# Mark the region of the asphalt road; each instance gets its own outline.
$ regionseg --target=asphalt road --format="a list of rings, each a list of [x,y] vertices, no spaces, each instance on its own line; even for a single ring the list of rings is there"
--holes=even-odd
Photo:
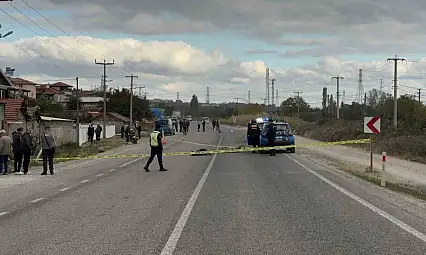
[[[0,210],[9,212],[0,217],[0,254],[209,254],[426,254],[426,238],[422,233],[426,233],[425,215],[419,208],[424,205],[420,203],[333,171],[300,155],[279,154],[275,157],[248,153],[211,156],[185,156],[167,157],[164,162],[169,172],[159,172],[157,162],[153,162],[150,174],[142,170],[144,159],[120,167],[109,160],[86,170],[92,174],[69,179],[62,177],[61,182],[67,181],[68,189],[61,191],[53,184],[30,198],[21,200],[21,206],[4,205]],[[241,145],[244,141],[243,132],[223,127],[221,135],[210,131],[203,133],[192,132],[183,140],[174,144],[168,151],[184,151],[215,147],[219,142],[223,145]],[[55,182],[57,175],[49,180]]]

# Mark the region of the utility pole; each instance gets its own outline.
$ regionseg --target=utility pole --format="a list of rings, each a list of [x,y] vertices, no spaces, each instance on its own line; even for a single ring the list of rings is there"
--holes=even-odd
[[[272,79],[271,80],[272,83],[271,88],[272,95],[271,100],[271,106],[272,110],[274,110],[275,100],[274,96],[275,88],[275,80],[274,78]]]
[[[334,77],[332,77],[332,79],[336,79],[337,81],[337,94],[336,92],[337,96],[336,98],[337,102],[336,104],[337,108],[337,119],[341,118],[340,117],[340,112],[339,97],[340,96],[339,89],[339,83],[340,79],[344,79],[344,77],[341,77],[338,75]]]
[[[419,108],[421,105],[421,90],[423,89],[417,89],[418,91],[418,96]]]
[[[137,89],[139,89],[139,93],[138,94],[140,95],[138,96],[142,98],[142,92],[141,92],[143,88],[147,88],[144,86],[139,86],[132,88],[136,90]]]
[[[366,101],[367,93],[364,93],[364,101],[362,111],[364,117],[366,114]]]
[[[302,92],[304,91],[296,91],[293,93],[297,94],[297,101],[298,115],[297,115],[299,119],[300,115],[300,94],[304,93]]]
[[[269,76],[269,68],[266,68],[266,87],[264,103],[267,109],[269,108],[269,106],[270,100],[269,102],[270,97],[269,82],[270,81]]]
[[[398,106],[397,101],[398,97],[397,90],[397,75],[398,61],[406,61],[406,59],[405,58],[401,58],[396,55],[395,54],[394,58],[388,58],[387,61],[394,61],[394,105],[393,120],[394,128],[397,128],[397,121],[398,119],[397,114]]]
[[[248,94],[248,102],[250,105],[251,101],[251,93],[249,89]]]
[[[77,142],[79,146],[80,144],[80,110],[80,101],[79,84],[79,79],[80,78],[76,77],[76,88],[77,92],[76,99],[77,99],[76,106],[77,116],[76,127]]]
[[[177,97],[176,101],[179,101],[179,92],[177,92]]]
[[[277,88],[276,91],[276,104],[279,108],[280,106],[279,97],[278,90]]]
[[[138,76],[132,74],[128,76],[126,76],[126,78],[130,78],[130,124],[128,125],[132,126],[133,120],[133,88],[134,82],[133,84],[134,78],[138,78]]]
[[[103,83],[103,138],[106,138],[106,129],[107,115],[106,88],[106,82],[107,77],[106,72],[106,66],[113,65],[114,65],[114,60],[111,62],[106,62],[105,58],[103,62],[97,62],[95,58],[95,64],[99,65],[103,65],[103,78],[104,76]]]

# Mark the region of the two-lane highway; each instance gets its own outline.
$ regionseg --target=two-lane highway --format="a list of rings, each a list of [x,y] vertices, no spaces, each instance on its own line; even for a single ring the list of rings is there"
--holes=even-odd
[[[275,158],[264,154],[240,153],[211,156],[186,156],[166,157],[165,162],[168,172],[157,172],[157,161],[153,162],[150,174],[142,170],[145,159],[116,170],[111,174],[45,200],[35,201],[20,213],[0,216],[0,254],[228,254],[426,254],[426,239],[422,233],[426,231],[423,212],[414,212],[381,198],[388,192],[355,180],[346,179],[330,173],[327,168],[310,161],[300,155],[278,154]],[[223,133],[191,131],[184,142],[177,142],[172,151],[188,151],[204,148],[208,149],[220,143],[224,145],[242,145],[244,131],[231,132],[229,128],[223,127]]]

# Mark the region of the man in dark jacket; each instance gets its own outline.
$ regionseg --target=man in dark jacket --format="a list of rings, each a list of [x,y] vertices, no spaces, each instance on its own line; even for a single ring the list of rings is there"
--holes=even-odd
[[[28,173],[30,160],[31,154],[34,148],[33,147],[33,141],[31,133],[32,133],[32,129],[30,128],[28,128],[26,132],[21,136],[20,140],[20,144],[21,150],[23,154],[23,173],[26,174]]]
[[[12,135],[12,146],[14,158],[14,173],[20,173],[21,169],[22,162],[23,158],[23,153],[20,146],[20,141],[22,134],[23,128],[21,127],[19,127],[16,132]]]
[[[274,147],[275,143],[276,133],[276,127],[274,125],[272,120],[270,118],[267,133],[268,143],[268,147]],[[271,149],[270,152],[270,156],[275,156],[276,154],[276,153],[275,149]]]
[[[144,168],[146,172],[150,172],[149,167],[149,166],[152,162],[155,156],[157,156],[158,162],[160,166],[160,171],[166,171],[168,170],[164,168],[163,164],[162,155],[163,151],[162,140],[161,126],[160,124],[156,124],[155,129],[150,135],[150,141],[151,153],[149,158]]]

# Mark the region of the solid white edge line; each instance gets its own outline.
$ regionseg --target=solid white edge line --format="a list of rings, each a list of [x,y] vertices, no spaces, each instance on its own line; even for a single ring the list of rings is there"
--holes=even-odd
[[[122,168],[134,163],[142,159],[143,158],[137,158],[133,160],[124,164],[123,164],[118,167]],[[186,137],[182,137],[165,146],[164,148],[167,148],[175,143],[180,141],[184,139]]]
[[[10,213],[8,212],[0,212],[0,217],[5,215]]]
[[[182,213],[169,238],[162,251],[160,255],[172,255],[176,247],[178,241],[194,206],[200,192],[213,166],[215,161],[218,154],[214,154],[208,166],[199,182],[187,204]],[[222,141],[222,134],[217,145],[217,149],[219,147]]]
[[[297,164],[309,172],[328,184],[339,191],[351,198],[372,211],[376,213],[407,232],[420,239],[421,241],[426,242],[426,235],[423,233],[415,229],[409,225],[377,207],[361,198],[340,186],[320,174],[319,174],[303,164],[296,159],[291,156],[285,155]]]
[[[67,190],[71,188],[72,187],[67,187],[62,189],[58,190],[61,192],[62,192]]]
[[[34,203],[44,200],[44,198],[39,198],[35,199],[29,202]]]
[[[84,180],[79,183],[85,183],[90,181],[88,180]]]

